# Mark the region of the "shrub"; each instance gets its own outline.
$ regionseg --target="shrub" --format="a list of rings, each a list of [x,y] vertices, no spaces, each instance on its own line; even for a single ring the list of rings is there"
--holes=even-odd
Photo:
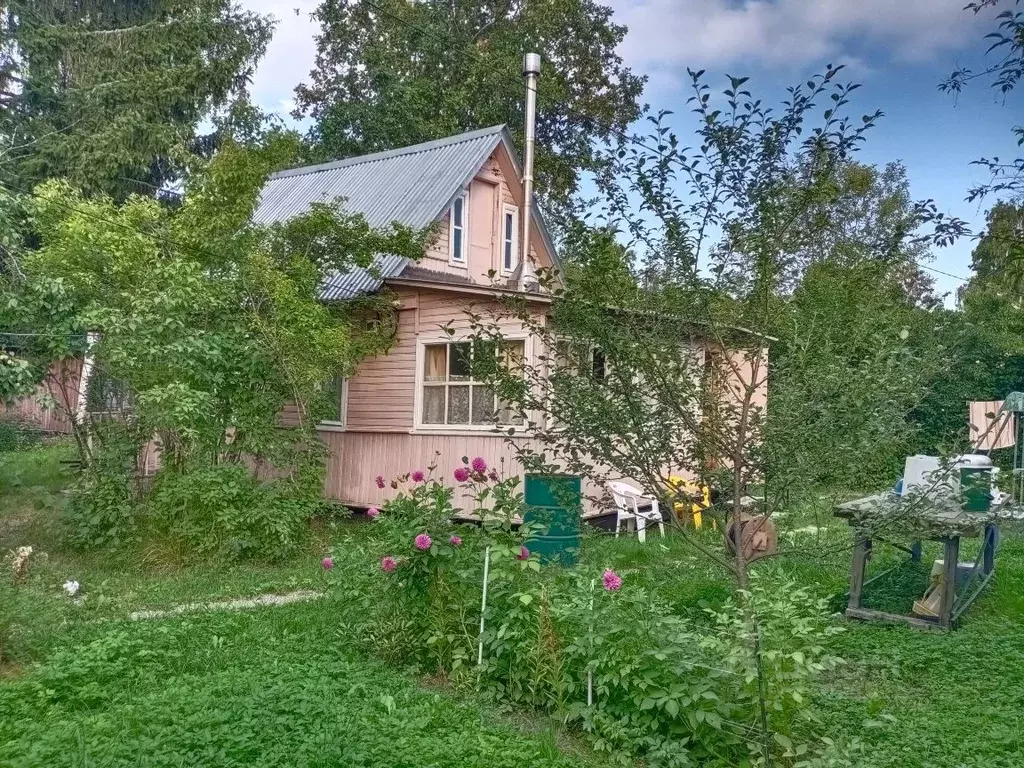
[[[353,602],[352,616],[363,617],[348,628],[366,641],[370,650],[397,664],[416,664],[434,673],[459,676],[476,656],[484,552],[490,548],[491,580],[499,583],[501,572],[540,569],[536,559],[517,559],[530,529],[512,530],[512,518],[521,511],[522,498],[517,491],[518,477],[501,480],[496,475],[472,470],[468,457],[456,475],[462,478],[459,488],[473,499],[477,512],[488,506],[486,517],[480,526],[452,523],[454,489],[434,477],[434,467],[428,474],[415,471],[391,483],[398,492],[373,523],[375,530],[372,573],[336,573],[346,586],[346,599]],[[365,589],[353,586],[358,579]]]
[[[0,453],[18,450],[38,444],[42,439],[42,433],[37,424],[29,420],[10,414],[5,414],[0,417]]]
[[[236,463],[193,469],[183,474],[164,470],[158,477],[149,498],[148,521],[159,533],[180,539],[197,555],[281,558],[293,553],[302,540],[306,522],[320,507],[319,493],[313,493],[301,483],[287,478],[264,482],[254,478],[248,467]]]
[[[106,473],[95,468],[84,470],[75,484],[65,517],[68,541],[73,546],[84,548],[96,548],[121,545],[135,536],[137,525],[136,511],[129,482],[124,475]]]
[[[399,492],[373,523],[364,566],[353,572],[335,566],[330,575],[344,584],[346,630],[365,641],[368,649],[391,662],[450,677],[454,683],[471,683],[500,705],[523,705],[557,713],[578,724],[591,738],[594,747],[627,764],[640,758],[648,765],[674,768],[761,765],[765,743],[750,611],[758,615],[772,763],[789,768],[853,765],[848,748],[819,738],[811,706],[812,687],[820,675],[840,662],[825,651],[824,639],[839,629],[827,622],[827,605],[793,583],[770,589],[755,579],[752,588],[699,622],[676,614],[671,605],[637,585],[633,577],[582,565],[573,570],[543,569],[535,557],[520,558],[520,548],[532,531],[512,531],[511,518],[522,506],[513,480],[502,481],[462,471],[457,479],[479,506],[499,498],[491,523],[456,533],[452,523],[454,488],[430,478],[417,483],[407,476],[393,483]],[[484,633],[479,633],[483,560],[489,546],[490,566]],[[483,640],[482,663],[476,664],[477,641]]]

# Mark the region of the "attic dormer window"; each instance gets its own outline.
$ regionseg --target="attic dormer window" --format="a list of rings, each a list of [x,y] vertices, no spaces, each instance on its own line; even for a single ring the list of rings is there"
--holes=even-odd
[[[502,221],[503,230],[502,251],[502,272],[509,275],[515,268],[518,258],[518,234],[519,224],[518,209],[512,206],[504,206]]]
[[[466,261],[466,223],[468,192],[463,192],[452,202],[450,218],[450,261],[454,264],[464,265]]]

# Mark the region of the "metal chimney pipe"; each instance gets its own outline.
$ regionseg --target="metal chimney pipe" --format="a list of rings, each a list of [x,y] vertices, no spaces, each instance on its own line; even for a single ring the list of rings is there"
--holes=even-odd
[[[526,79],[527,91],[526,98],[523,187],[523,213],[520,280],[524,291],[529,281],[536,285],[536,278],[533,272],[533,267],[529,260],[529,252],[533,199],[533,186],[537,84],[541,69],[541,56],[536,53],[527,53],[524,58],[523,73]]]

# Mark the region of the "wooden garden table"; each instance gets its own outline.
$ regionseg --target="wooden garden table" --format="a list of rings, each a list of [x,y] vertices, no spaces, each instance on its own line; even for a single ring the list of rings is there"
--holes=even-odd
[[[915,627],[948,629],[952,627],[983,590],[993,575],[998,534],[997,521],[1001,509],[995,507],[987,512],[972,512],[963,510],[959,500],[952,497],[929,498],[925,504],[920,497],[902,498],[890,491],[839,504],[834,511],[834,516],[846,520],[853,530],[853,549],[849,598],[846,614],[850,618],[903,622]],[[888,569],[865,581],[868,560],[872,549],[873,538],[885,541],[878,533],[885,529],[888,520],[893,524],[911,519],[920,535],[908,548],[892,544],[908,553],[912,562],[921,562],[921,538],[943,542],[944,548],[943,592],[937,618],[896,614],[863,608],[861,602],[863,587],[894,569]],[[970,576],[959,595],[955,595],[961,537],[976,537],[982,533],[984,540]],[[873,533],[865,534],[858,526],[867,517],[871,518]]]

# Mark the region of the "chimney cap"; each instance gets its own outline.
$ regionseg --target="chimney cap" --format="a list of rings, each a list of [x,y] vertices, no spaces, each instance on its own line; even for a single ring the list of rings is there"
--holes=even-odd
[[[523,69],[523,75],[539,75],[541,70],[541,56],[537,53],[528,53],[524,56]]]

